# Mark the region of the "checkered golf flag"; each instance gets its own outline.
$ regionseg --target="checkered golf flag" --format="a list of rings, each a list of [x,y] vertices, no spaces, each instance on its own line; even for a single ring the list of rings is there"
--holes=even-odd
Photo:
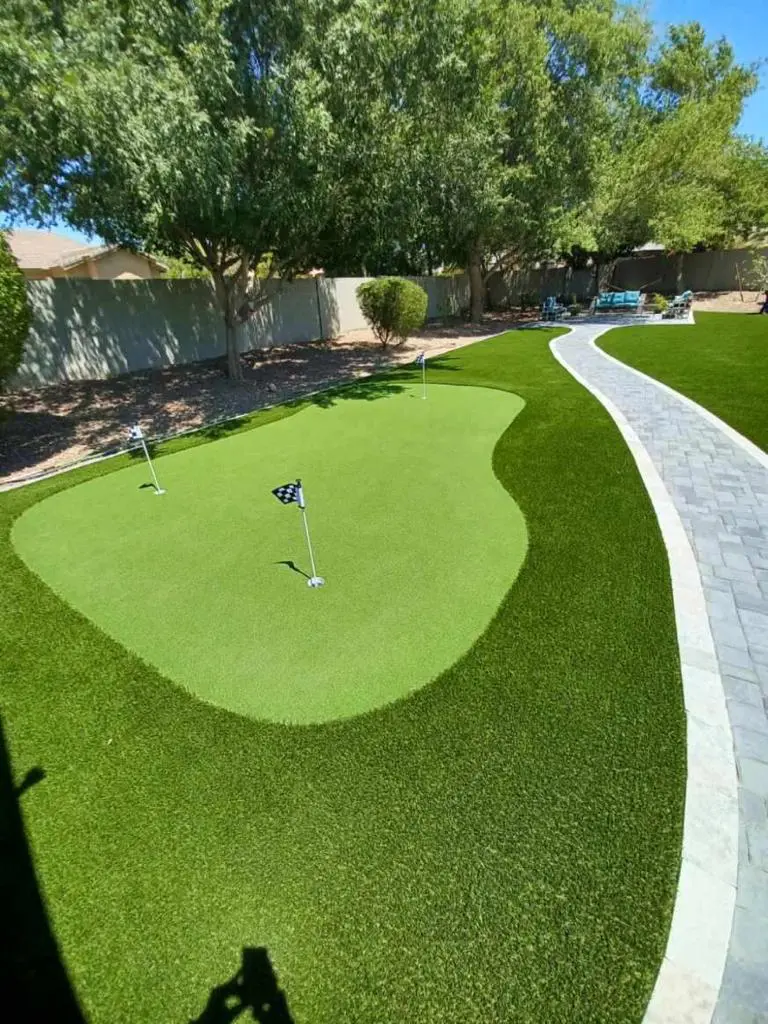
[[[129,432],[129,440],[132,441],[142,440],[144,435],[141,428],[138,424],[130,427]]]
[[[423,350],[416,358],[414,361],[416,365],[423,367],[425,366],[426,353]]]
[[[299,504],[300,508],[304,508],[303,493],[300,481],[279,486],[271,491],[279,501],[285,505],[295,502]]]

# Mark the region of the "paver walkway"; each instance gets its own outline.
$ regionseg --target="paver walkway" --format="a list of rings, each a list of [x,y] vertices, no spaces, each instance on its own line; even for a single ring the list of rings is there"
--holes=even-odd
[[[706,602],[708,624],[725,695],[738,779],[738,871],[733,916],[728,937],[728,914],[721,929],[728,938],[724,969],[716,954],[704,970],[719,989],[713,1017],[711,1001],[679,983],[676,992],[666,992],[665,1011],[650,1008],[646,1021],[713,1021],[717,1024],[767,1024],[768,1008],[768,459],[733,431],[683,397],[604,354],[592,342],[605,328],[601,325],[584,325],[551,344],[560,361],[607,405],[617,422],[630,426],[662,481],[668,496],[653,500],[658,512],[670,498],[692,548]],[[687,852],[697,825],[690,813],[697,772],[706,771],[708,765],[694,749],[687,689],[689,767],[683,864],[676,919],[681,901]],[[719,805],[716,794],[699,826],[728,831],[727,804]],[[706,962],[707,952],[699,929],[690,928],[685,943]],[[709,852],[726,864],[728,836],[723,833]],[[667,955],[683,933],[674,919]],[[708,907],[706,883],[699,891],[705,906],[716,918],[718,907]],[[675,593],[680,635],[679,601],[684,609],[686,599]],[[671,565],[676,556],[665,533]],[[684,638],[679,636],[684,656]]]

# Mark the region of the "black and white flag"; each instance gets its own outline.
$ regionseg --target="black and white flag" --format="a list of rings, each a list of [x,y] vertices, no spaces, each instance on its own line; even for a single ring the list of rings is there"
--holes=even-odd
[[[272,492],[279,501],[285,505],[296,502],[300,508],[304,508],[304,499],[303,492],[300,481],[294,482],[276,487]]]

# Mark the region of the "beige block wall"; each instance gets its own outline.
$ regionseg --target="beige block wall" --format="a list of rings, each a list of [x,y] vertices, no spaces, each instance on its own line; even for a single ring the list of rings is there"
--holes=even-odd
[[[144,257],[135,253],[121,249],[89,262],[93,269],[93,277],[101,280],[140,279],[154,278],[159,276],[152,263]]]

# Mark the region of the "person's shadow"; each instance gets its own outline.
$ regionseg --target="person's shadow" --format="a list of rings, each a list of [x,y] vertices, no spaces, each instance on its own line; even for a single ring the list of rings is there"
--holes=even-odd
[[[259,1024],[294,1024],[285,996],[280,988],[266,948],[243,948],[241,967],[230,980],[212,990],[205,1008],[200,1016],[188,1024],[229,1024],[246,1011],[251,1009],[251,1019]]]

